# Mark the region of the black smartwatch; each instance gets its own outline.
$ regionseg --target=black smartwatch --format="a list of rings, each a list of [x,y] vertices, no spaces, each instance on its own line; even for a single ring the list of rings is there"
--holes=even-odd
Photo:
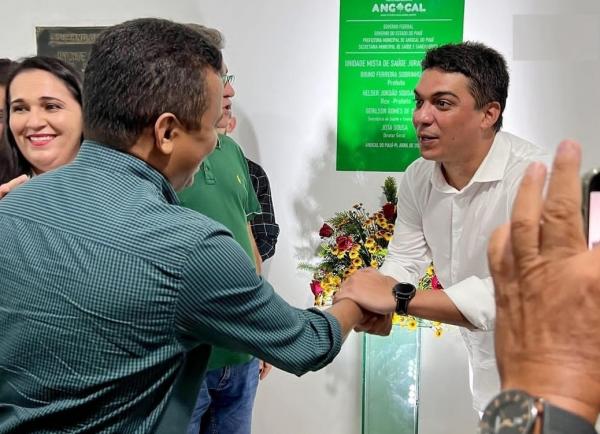
[[[416,294],[416,289],[414,285],[410,283],[402,282],[395,285],[392,290],[396,301],[396,306],[395,313],[399,315],[407,315],[407,312],[409,303]]]

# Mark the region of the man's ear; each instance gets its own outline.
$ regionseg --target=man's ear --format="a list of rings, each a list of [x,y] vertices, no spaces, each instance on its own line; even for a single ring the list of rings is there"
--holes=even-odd
[[[180,123],[175,115],[171,113],[164,113],[159,116],[154,125],[154,142],[155,150],[165,155],[169,155],[173,152],[174,146],[174,140],[179,134]]]
[[[482,112],[484,116],[482,120],[482,126],[484,129],[491,128],[495,125],[501,114],[501,108],[500,103],[495,101],[487,104],[483,107]]]

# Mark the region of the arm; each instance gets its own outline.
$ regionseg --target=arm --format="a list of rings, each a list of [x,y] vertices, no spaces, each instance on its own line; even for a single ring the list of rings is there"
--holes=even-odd
[[[318,370],[331,362],[340,349],[343,339],[363,318],[362,310],[352,302],[332,307],[330,311],[324,312],[315,309],[303,310],[289,306],[273,289],[269,284],[257,275],[248,257],[233,239],[224,233],[215,233],[200,239],[182,272],[182,288],[177,314],[177,322],[182,342],[207,343],[251,354],[286,371],[300,375],[310,370]]]
[[[358,271],[343,282],[340,292],[336,295],[336,300],[350,299],[355,300],[363,309],[385,315],[395,312],[396,304],[392,289],[398,282],[394,278],[384,275],[373,269],[367,268]],[[466,319],[444,291],[429,291],[427,292],[418,292],[408,306],[408,314],[422,318],[472,328],[472,324]]]
[[[354,299],[365,309],[382,314],[394,312],[396,303],[392,291],[393,286],[399,282],[407,282],[415,284],[431,261],[431,254],[424,235],[422,223],[423,198],[428,196],[420,175],[412,166],[405,174],[399,187],[398,212],[395,224],[395,232],[388,248],[388,254],[379,272],[371,269],[360,270],[355,273],[342,284],[338,299],[348,297]],[[457,306],[461,306],[444,291],[418,292],[409,305],[408,313],[415,316],[472,328],[473,326]],[[456,291],[460,297],[466,288],[457,288]],[[470,297],[468,292],[465,297],[468,303],[473,303]]]
[[[252,232],[251,225],[249,222],[247,226],[248,235],[252,248],[254,256],[254,260],[256,268],[256,272],[260,275],[262,271],[262,259]]]
[[[279,227],[275,219],[274,209],[272,201],[269,181],[266,173],[261,166],[247,158],[251,181],[261,207],[261,213],[255,217],[251,224],[254,237],[259,251],[263,260],[264,261],[274,255],[277,240],[279,233]]]

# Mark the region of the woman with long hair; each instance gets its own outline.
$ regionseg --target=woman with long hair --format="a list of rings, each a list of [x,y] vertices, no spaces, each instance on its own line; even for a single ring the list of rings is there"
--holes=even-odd
[[[40,56],[23,59],[11,73],[6,86],[6,100],[4,106],[7,144],[15,157],[13,180],[0,186],[0,199],[13,188],[27,180],[31,176],[39,175],[68,163],[74,159],[79,149],[82,139],[83,122],[82,107],[82,85],[80,76],[74,68],[58,59]]]

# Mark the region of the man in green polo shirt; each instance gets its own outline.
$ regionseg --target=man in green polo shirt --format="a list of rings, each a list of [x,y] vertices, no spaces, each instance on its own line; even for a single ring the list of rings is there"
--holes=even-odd
[[[231,231],[233,237],[242,247],[246,253],[257,265],[257,272],[260,273],[261,258],[251,231],[250,222],[261,209],[250,179],[247,161],[239,145],[232,139],[224,134],[231,117],[231,99],[236,95],[232,84],[233,76],[229,74],[224,63],[224,87],[222,105],[223,115],[216,127],[220,133],[217,147],[203,162],[192,186],[182,191],[179,195],[182,205],[199,212],[222,224]],[[251,355],[214,347],[209,360],[206,375],[200,390],[187,433],[192,434],[250,434],[251,428],[252,411],[262,363]],[[221,49],[224,41],[219,31],[197,25],[189,25]],[[265,373],[271,368],[267,365]]]

